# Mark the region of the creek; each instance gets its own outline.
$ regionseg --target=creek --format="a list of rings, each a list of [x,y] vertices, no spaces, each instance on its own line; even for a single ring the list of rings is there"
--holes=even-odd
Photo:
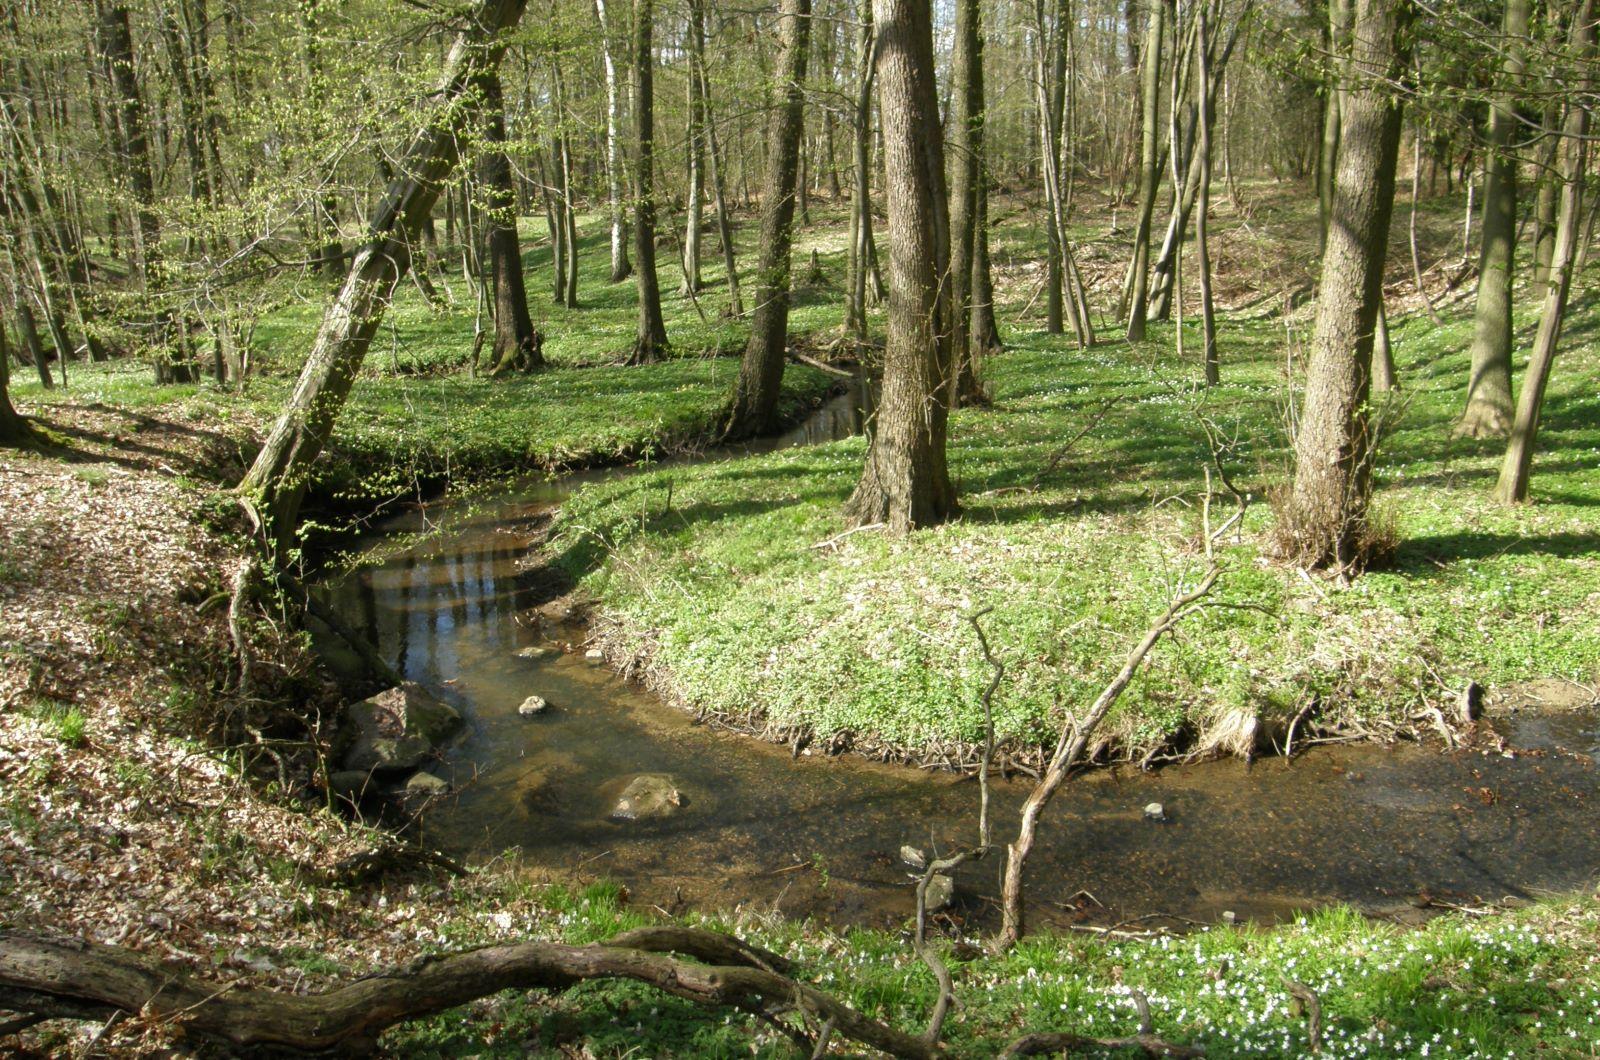
[[[912,912],[911,878],[900,848],[942,851],[974,841],[979,787],[972,778],[789,749],[706,726],[585,656],[581,625],[527,622],[542,583],[527,564],[539,519],[579,485],[622,469],[517,485],[489,503],[421,505],[385,523],[383,535],[427,533],[412,547],[386,548],[382,560],[323,583],[318,591],[402,673],[463,711],[466,730],[431,769],[457,787],[420,822],[427,843],[470,860],[516,851],[529,870],[550,879],[608,877],[628,886],[633,902],[665,909],[755,907],[842,924],[895,925]],[[1507,747],[1446,752],[1425,744],[1316,746],[1294,757],[1090,771],[1067,783],[1047,811],[1029,869],[1030,914],[1036,926],[1143,920],[1144,926],[1233,917],[1272,922],[1332,901],[1407,920],[1446,905],[1525,899],[1591,885],[1600,866],[1600,830],[1593,827],[1600,790],[1600,713],[1593,707],[1556,713],[1523,712],[1488,719]],[[860,401],[850,394],[832,401],[793,433],[749,447],[714,450],[693,459],[739,459],[755,451],[835,439],[861,430]],[[666,774],[682,796],[675,812],[661,819],[620,821],[610,814],[625,785],[639,774]],[[1000,858],[962,869],[954,912],[966,920],[992,923]],[[996,839],[1009,838],[1029,782],[1024,776],[994,782]],[[536,693],[552,705],[537,717],[520,716],[517,706]],[[1161,802],[1166,820],[1147,819],[1144,806]]]

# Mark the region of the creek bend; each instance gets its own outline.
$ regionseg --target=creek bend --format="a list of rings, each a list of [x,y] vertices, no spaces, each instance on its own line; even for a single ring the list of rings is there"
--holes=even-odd
[[[367,634],[397,670],[463,711],[466,730],[430,768],[459,789],[428,811],[421,827],[429,844],[471,859],[516,850],[531,871],[550,879],[608,877],[627,885],[635,902],[670,909],[754,906],[841,924],[889,925],[912,913],[911,878],[898,853],[904,844],[932,852],[970,844],[975,833],[978,789],[974,779],[870,762],[855,756],[792,755],[789,749],[705,726],[584,656],[582,626],[519,622],[539,599],[536,574],[525,569],[535,522],[583,481],[620,469],[519,486],[470,510],[443,503],[414,509],[385,524],[390,535],[430,530],[421,542],[324,584],[317,591],[352,627]],[[1592,827],[1600,796],[1600,711],[1590,708],[1489,718],[1512,752],[1347,745],[1312,748],[1294,758],[1090,771],[1066,784],[1047,811],[1029,866],[1030,921],[1040,927],[1164,914],[1209,923],[1225,913],[1269,922],[1334,901],[1373,913],[1412,917],[1429,900],[1472,905],[1583,888],[1600,873],[1600,830]],[[629,780],[641,774],[667,774],[683,797],[677,813],[655,821],[613,821],[610,811]],[[841,437],[859,430],[861,412],[848,396],[831,402],[796,432],[746,449],[713,451],[701,460]],[[956,914],[986,922],[993,917],[1000,860],[994,858],[959,870]],[[1029,781],[1021,778],[994,782],[996,841],[1009,839]],[[521,717],[517,708],[530,694],[545,697],[553,707],[539,717]],[[1161,802],[1168,820],[1146,820],[1143,806]]]

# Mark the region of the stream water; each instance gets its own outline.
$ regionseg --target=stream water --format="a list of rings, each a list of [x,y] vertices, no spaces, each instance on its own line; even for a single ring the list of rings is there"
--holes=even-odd
[[[428,842],[465,858],[516,850],[530,869],[553,878],[611,877],[627,885],[635,901],[667,908],[753,905],[840,923],[899,923],[912,909],[911,877],[899,854],[903,844],[938,852],[974,840],[978,787],[973,779],[872,763],[855,757],[792,756],[790,750],[701,725],[583,656],[582,627],[527,623],[538,581],[523,569],[534,520],[573,488],[569,479],[516,488],[496,503],[465,512],[444,504],[409,511],[388,524],[389,532],[436,530],[421,543],[324,585],[320,591],[354,628],[366,631],[397,669],[463,710],[467,731],[431,769],[458,786],[422,823]],[[1029,869],[1030,912],[1034,923],[1108,922],[1158,914],[1209,922],[1225,914],[1268,921],[1336,900],[1370,911],[1411,917],[1427,904],[1490,902],[1588,886],[1600,872],[1600,829],[1593,827],[1600,794],[1600,713],[1590,710],[1493,719],[1511,749],[1447,753],[1425,745],[1316,747],[1296,758],[1096,771],[1066,784],[1047,813]],[[620,822],[609,814],[624,785],[640,773],[668,774],[683,796],[681,809],[665,820]],[[850,398],[835,400],[801,429],[760,449],[824,440],[859,431],[860,409]],[[1000,864],[994,859],[958,873],[957,916],[990,920]],[[995,783],[997,838],[1005,838],[1027,789],[1026,779]],[[548,698],[552,709],[531,719],[517,707],[531,693]],[[1152,801],[1165,807],[1165,822],[1146,820],[1142,808]]]

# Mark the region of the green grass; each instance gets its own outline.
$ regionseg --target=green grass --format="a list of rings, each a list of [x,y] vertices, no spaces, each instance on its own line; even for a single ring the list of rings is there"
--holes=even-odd
[[[1198,334],[1191,328],[1181,362],[1168,324],[1138,349],[1116,341],[1085,351],[1036,332],[1010,331],[1010,349],[984,366],[994,405],[953,415],[949,457],[965,514],[960,521],[897,541],[863,532],[819,548],[846,529],[839,510],[858,477],[865,446],[860,439],[731,463],[652,471],[581,490],[560,515],[555,558],[602,601],[618,657],[648,656],[656,684],[681,703],[718,714],[855,737],[857,746],[909,751],[981,738],[980,694],[990,675],[964,616],[992,606],[985,628],[1008,672],[994,703],[1000,736],[1026,746],[1052,740],[1064,714],[1087,706],[1140,632],[1199,566],[1208,419],[1230,443],[1223,465],[1253,500],[1240,541],[1229,544],[1218,602],[1162,645],[1108,722],[1109,751],[1140,755],[1157,748],[1236,750],[1282,735],[1292,717],[1315,698],[1325,722],[1405,718],[1420,700],[1476,680],[1491,686],[1550,676],[1593,682],[1600,669],[1600,362],[1593,298],[1575,303],[1540,431],[1531,507],[1506,508],[1489,501],[1502,444],[1450,439],[1466,380],[1469,311],[1457,308],[1440,329],[1418,314],[1395,325],[1403,392],[1386,402],[1377,502],[1394,520],[1402,543],[1394,563],[1345,587],[1316,583],[1266,558],[1273,518],[1265,498],[1288,472],[1284,324],[1276,318],[1222,321],[1223,386],[1198,388]],[[1047,474],[1051,455],[1114,399],[1103,420]],[[1517,340],[1525,350],[1535,321],[1523,314]],[[1305,323],[1292,335],[1302,365]]]
[[[1594,974],[1600,962],[1600,902],[1572,898],[1479,919],[1455,914],[1416,930],[1370,921],[1345,908],[1329,908],[1276,929],[1221,926],[1177,937],[1116,941],[1081,936],[1032,938],[1001,958],[967,947],[960,957],[947,952],[961,1005],[946,1028],[953,1055],[987,1057],[1020,1033],[1067,1030],[1098,1036],[1129,1036],[1139,1028],[1132,991],[1149,999],[1155,1034],[1206,1048],[1209,1056],[1306,1056],[1308,1022],[1292,1003],[1286,979],[1311,987],[1323,1007],[1323,1055],[1333,1057],[1424,1057],[1585,1056],[1600,1045],[1600,989]],[[792,1047],[741,1013],[708,1011],[636,984],[595,982],[554,997],[513,992],[398,1029],[385,1038],[393,1051],[416,1056],[555,1056],[584,1042],[593,1056],[791,1056]],[[748,919],[702,923],[736,932],[795,960],[799,976],[873,1016],[914,1032],[924,1028],[936,994],[931,978],[900,935],[874,931],[838,933],[791,921]],[[558,888],[539,896],[551,915],[544,935],[577,944],[593,942],[644,922],[612,884],[576,892]],[[497,932],[459,925],[452,945],[487,943]]]

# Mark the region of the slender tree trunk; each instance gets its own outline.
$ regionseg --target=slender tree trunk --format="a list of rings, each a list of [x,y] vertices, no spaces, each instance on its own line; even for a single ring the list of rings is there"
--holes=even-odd
[[[485,151],[478,170],[485,204],[482,220],[487,251],[479,265],[486,266],[490,274],[484,281],[492,286],[494,333],[491,374],[499,375],[514,371],[529,371],[544,364],[528,308],[515,206],[516,198],[510,162],[506,153],[505,107],[499,73],[489,70],[479,80],[478,89],[482,102]]]
[[[33,362],[43,389],[51,390],[55,384],[49,369],[47,357],[38,332],[37,323],[32,308],[28,303],[26,294],[20,286],[13,286],[13,296],[20,339]]]
[[[355,254],[346,281],[328,308],[295,390],[239,489],[275,564],[289,564],[295,552],[299,509],[313,463],[327,441],[398,281],[409,263],[409,249],[440,193],[441,183],[456,163],[457,144],[472,112],[475,80],[496,68],[506,43],[501,32],[517,24],[527,0],[480,0],[467,15],[448,56],[433,111],[407,147],[396,170],[399,175],[369,220],[369,239]]]
[[[634,0],[634,101],[636,132],[635,245],[636,280],[639,298],[638,331],[629,364],[644,364],[661,360],[667,352],[668,342],[661,305],[655,253],[655,226],[653,69],[654,65],[653,40],[654,0]]]
[[[692,62],[688,88],[688,128],[687,132],[688,160],[686,216],[682,263],[683,277],[680,292],[685,295],[697,294],[701,288],[700,263],[700,240],[703,217],[705,151],[704,146],[705,108],[704,88],[699,65]],[[704,0],[689,0],[689,28],[691,55],[704,55]]]
[[[1195,167],[1198,174],[1198,197],[1196,219],[1196,249],[1198,278],[1201,295],[1204,377],[1207,385],[1217,385],[1220,381],[1220,363],[1216,337],[1215,315],[1208,230],[1212,176],[1212,72],[1209,68],[1209,40],[1206,9],[1211,0],[1198,0],[1196,10],[1199,40],[1196,50],[1199,147]]]
[[[984,396],[976,372],[971,330],[975,252],[978,228],[981,223],[977,213],[984,114],[982,27],[979,0],[956,0],[954,40],[951,75],[953,90],[950,120],[950,230],[952,406],[981,402]]]
[[[1570,293],[1581,225],[1583,188],[1587,165],[1588,109],[1576,98],[1569,106],[1562,133],[1565,160],[1550,274],[1543,301],[1539,326],[1524,378],[1505,456],[1494,492],[1495,498],[1505,504],[1527,501],[1533,457],[1545,393],[1558,346]],[[1590,65],[1594,60],[1596,32],[1594,0],[1582,0],[1570,32],[1571,47],[1578,61]],[[1581,95],[1593,93],[1594,78],[1591,72],[1585,76]]]
[[[1141,167],[1140,194],[1128,299],[1127,339],[1131,342],[1143,341],[1146,331],[1150,233],[1160,171],[1159,138],[1159,104],[1164,27],[1167,20],[1167,0],[1147,0],[1148,24],[1142,59],[1142,95],[1143,127],[1141,143]]]
[[[729,315],[736,318],[744,315],[735,248],[724,177],[724,168],[715,122],[712,118],[708,100],[706,129],[712,187],[717,214],[718,233],[729,292]],[[703,71],[703,55],[699,64]]]
[[[772,111],[768,135],[768,166],[762,198],[763,212],[755,304],[751,331],[735,388],[727,433],[730,438],[745,438],[777,427],[776,413],[785,359],[792,266],[792,237],[803,127],[804,92],[811,23],[811,0],[781,0],[778,12],[781,55],[775,75],[783,97],[780,105]]]
[[[936,524],[956,515],[957,505],[946,462],[947,401],[950,354],[949,237],[941,123],[937,111],[933,53],[931,0],[875,0],[874,12],[880,38],[876,63],[887,180],[888,225],[891,243],[889,320],[881,400],[861,479],[846,506],[846,518],[854,526],[883,524],[894,534]]]
[[[857,91],[853,137],[853,167],[852,212],[846,328],[858,341],[865,341],[867,336],[866,313],[872,237],[870,146],[872,134],[872,93],[874,78],[875,31],[872,19],[872,0],[860,0],[860,25],[857,44]]]
[[[1502,38],[1503,42],[1502,82],[1493,100],[1485,164],[1479,272],[1466,406],[1454,432],[1461,437],[1503,437],[1510,431],[1513,410],[1511,389],[1512,285],[1517,219],[1517,162],[1510,143],[1519,120],[1515,112],[1525,68],[1522,50],[1530,19],[1530,0],[1505,0]]]
[[[1358,0],[1350,59],[1351,83],[1342,108],[1342,133],[1303,409],[1298,426],[1295,473],[1284,535],[1298,562],[1347,574],[1358,571],[1363,560],[1373,449],[1368,410],[1374,334],[1382,298],[1381,287],[1393,201],[1402,107],[1386,88],[1405,68],[1406,30],[1414,15],[1413,0]]]
[[[1003,345],[997,323],[989,241],[988,202],[989,178],[986,149],[980,144],[978,177],[975,192],[975,211],[976,223],[974,245],[972,285],[972,315],[970,329],[972,351],[979,356],[1001,352]]]
[[[557,303],[567,308],[577,308],[579,271],[578,260],[578,233],[574,200],[571,134],[565,100],[565,81],[558,61],[552,61],[551,70],[552,99],[557,123],[555,133],[555,162],[559,208],[559,218],[565,255],[558,277]]]
[[[1046,334],[1060,334],[1063,330],[1063,240],[1062,215],[1057,198],[1061,186],[1057,176],[1061,162],[1061,119],[1066,91],[1065,80],[1064,45],[1066,28],[1057,18],[1053,33],[1047,18],[1045,0],[1033,0],[1036,52],[1035,70],[1037,106],[1039,114],[1040,174],[1044,184],[1046,211],[1046,262],[1045,293]]]
[[[1537,157],[1537,191],[1534,210],[1534,293],[1542,298],[1548,284],[1556,239],[1556,221],[1561,182],[1555,171],[1560,138],[1556,133],[1560,117],[1560,109],[1553,105],[1547,108],[1544,127],[1547,138]]]
[[[610,282],[617,283],[627,279],[632,269],[627,250],[627,228],[623,199],[623,171],[624,165],[621,134],[621,92],[614,51],[615,29],[607,21],[606,0],[595,0],[595,7],[600,26],[602,55],[606,90],[606,170],[610,224],[610,251],[611,259]]]

